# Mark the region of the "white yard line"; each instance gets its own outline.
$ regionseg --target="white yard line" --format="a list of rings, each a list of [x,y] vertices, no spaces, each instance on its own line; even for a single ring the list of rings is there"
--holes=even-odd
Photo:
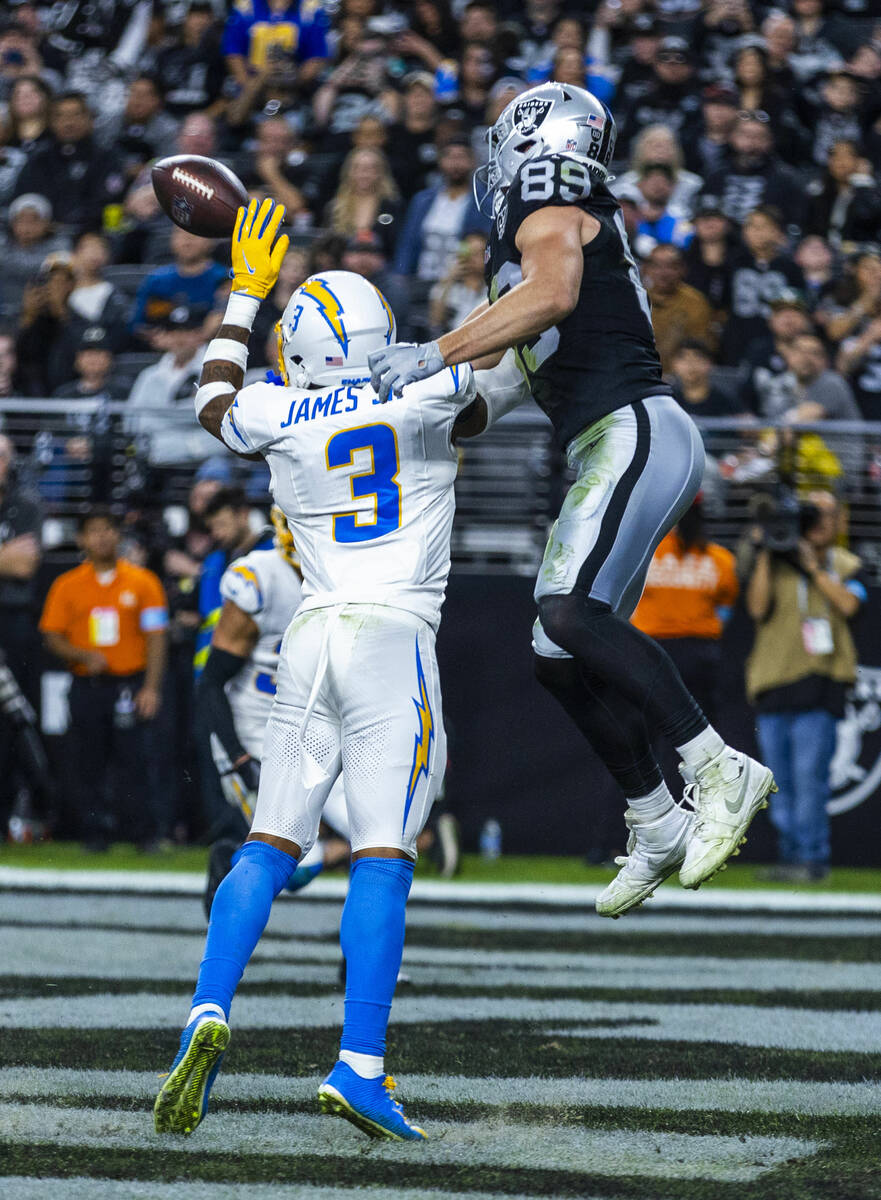
[[[634,1038],[655,1041],[695,1041],[815,1051],[864,1052],[881,1041],[881,1015],[875,1012],[836,1011],[720,1004],[669,1004],[649,1000],[630,1003],[486,996],[469,997],[466,1010],[469,1021],[517,1021],[546,1026],[539,1036],[551,1038]],[[184,995],[153,993],[119,998],[102,992],[83,996],[0,1000],[0,1029],[107,1029],[140,1027],[178,1029],[188,1006]],[[233,1029],[336,1028],[342,1024],[343,995],[338,991],[315,997],[238,995],[233,1012]],[[462,1018],[459,1007],[446,996],[409,996],[403,993],[394,1000],[393,1025],[457,1022]]]
[[[373,1143],[370,1160],[418,1162],[427,1166],[485,1165],[512,1170],[546,1170],[554,1165],[569,1172],[615,1176],[662,1175],[667,1179],[707,1179],[730,1182],[749,1182],[791,1158],[807,1156],[817,1150],[817,1143],[789,1137],[732,1137],[655,1133],[636,1130],[605,1131],[515,1123],[500,1114],[497,1121],[475,1123],[431,1122],[431,1140],[417,1144]],[[8,1139],[22,1144],[89,1147],[94,1149],[135,1148],[159,1152],[168,1149],[200,1156],[207,1153],[279,1155],[294,1164],[299,1153],[361,1160],[368,1145],[364,1137],[341,1121],[298,1114],[212,1114],[192,1138],[174,1138],[153,1133],[151,1114],[105,1110],[72,1110],[36,1104],[0,1104],[0,1125]]]
[[[881,913],[881,894],[775,891],[763,889],[728,889],[712,887],[696,892],[687,891],[672,885],[661,888],[651,902],[654,909],[742,911],[757,910],[777,912]],[[71,871],[9,866],[0,868],[0,888],[73,891],[107,891],[121,893],[157,893],[167,895],[201,895],[204,890],[204,874],[177,872]],[[475,883],[416,879],[411,895],[416,900],[436,900],[460,903],[525,903],[568,906],[593,904],[603,886],[597,885]],[[319,879],[309,886],[310,897],[317,899],[343,899],[348,883],[344,878]]]
[[[106,1180],[86,1177],[29,1179],[24,1177],[0,1177],[0,1196],[12,1200],[45,1200],[49,1196],[64,1200],[366,1200],[455,1200],[536,1200],[523,1194],[483,1192],[458,1192],[372,1186],[367,1192],[364,1188],[327,1187],[309,1184],[299,1185],[294,1181],[276,1184],[228,1183],[204,1182],[188,1180],[185,1185],[175,1182]],[[582,1200],[603,1200],[597,1196],[585,1196]]]
[[[729,1078],[688,1080],[566,1077],[553,1079],[530,1077],[497,1078],[412,1074],[399,1078],[400,1092],[408,1105],[423,1101],[474,1104],[505,1107],[518,1104],[554,1107],[665,1109],[677,1111],[722,1111],[732,1113],[785,1113],[803,1116],[867,1116],[881,1113],[881,1090],[873,1083],[822,1083],[805,1081]],[[159,1085],[156,1072],[112,1071],[14,1067],[0,1069],[0,1096],[27,1099],[80,1096],[93,1103],[100,1097],[129,1097],[151,1102]],[[321,1077],[221,1073],[213,1092],[215,1098],[255,1103],[262,1101],[313,1101]]]

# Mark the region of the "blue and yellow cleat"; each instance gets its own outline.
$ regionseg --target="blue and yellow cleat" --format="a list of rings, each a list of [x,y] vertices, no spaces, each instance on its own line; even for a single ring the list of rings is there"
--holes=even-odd
[[[381,1076],[371,1079],[362,1078],[345,1063],[338,1061],[318,1090],[319,1107],[323,1113],[343,1117],[371,1138],[395,1140],[428,1140],[425,1131],[405,1118],[401,1104],[391,1098],[396,1085],[392,1076]]]
[[[182,1031],[179,1051],[161,1088],[154,1104],[154,1124],[158,1133],[175,1133],[187,1135],[193,1132],[207,1112],[209,1096],[230,1039],[230,1028],[223,1019],[209,1013],[197,1017]]]

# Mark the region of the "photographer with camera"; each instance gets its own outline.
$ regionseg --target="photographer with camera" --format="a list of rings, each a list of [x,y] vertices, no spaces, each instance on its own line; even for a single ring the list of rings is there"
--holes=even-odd
[[[779,836],[779,860],[773,878],[795,882],[823,879],[829,870],[829,828],[826,804],[829,797],[829,769],[835,746],[837,720],[843,715],[845,691],[856,679],[857,656],[849,625],[868,596],[859,575],[862,560],[837,544],[846,518],[837,499],[827,491],[810,492],[805,504],[787,489],[763,507],[743,555],[746,609],[756,626],[754,644],[746,666],[747,695],[757,710],[758,736],[764,762],[773,770],[779,790],[771,799],[770,816]]]

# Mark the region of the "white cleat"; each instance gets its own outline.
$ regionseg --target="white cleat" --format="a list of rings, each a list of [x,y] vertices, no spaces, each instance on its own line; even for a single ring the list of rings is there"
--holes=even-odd
[[[616,858],[614,862],[622,868],[595,901],[598,915],[615,918],[640,905],[653,894],[656,888],[679,868],[685,857],[689,836],[694,820],[694,815],[675,805],[672,811],[655,821],[642,823],[632,808],[625,811],[625,821],[630,831],[626,847],[627,854]]]
[[[752,819],[760,809],[767,807],[769,795],[777,790],[772,773],[768,768],[744,754],[727,747],[721,753],[693,773],[681,765],[680,772],[687,781],[685,796],[695,809],[695,819],[679,878],[683,887],[695,889],[723,868],[728,858],[738,854]]]

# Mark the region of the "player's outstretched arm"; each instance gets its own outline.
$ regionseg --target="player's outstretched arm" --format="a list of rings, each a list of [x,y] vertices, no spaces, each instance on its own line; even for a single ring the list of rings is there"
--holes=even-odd
[[[543,332],[569,315],[577,304],[583,272],[583,247],[597,235],[601,226],[596,219],[579,208],[545,207],[527,216],[517,232],[516,244],[521,255],[522,281],[493,304],[435,342],[415,346],[408,344],[391,345],[369,356],[371,383],[384,402],[392,392],[399,396],[406,384],[432,376],[445,367],[468,362],[490,366],[504,351]]]
[[[287,235],[276,237],[285,212],[284,206],[266,198],[259,206],[256,200],[239,209],[231,247],[233,286],[221,328],[207,348],[195,402],[197,418],[202,426],[218,440],[223,441],[221,430],[223,419],[243,384],[247,362],[249,338],[259,306],[274,286],[290,241]],[[247,454],[242,457],[261,457]]]

